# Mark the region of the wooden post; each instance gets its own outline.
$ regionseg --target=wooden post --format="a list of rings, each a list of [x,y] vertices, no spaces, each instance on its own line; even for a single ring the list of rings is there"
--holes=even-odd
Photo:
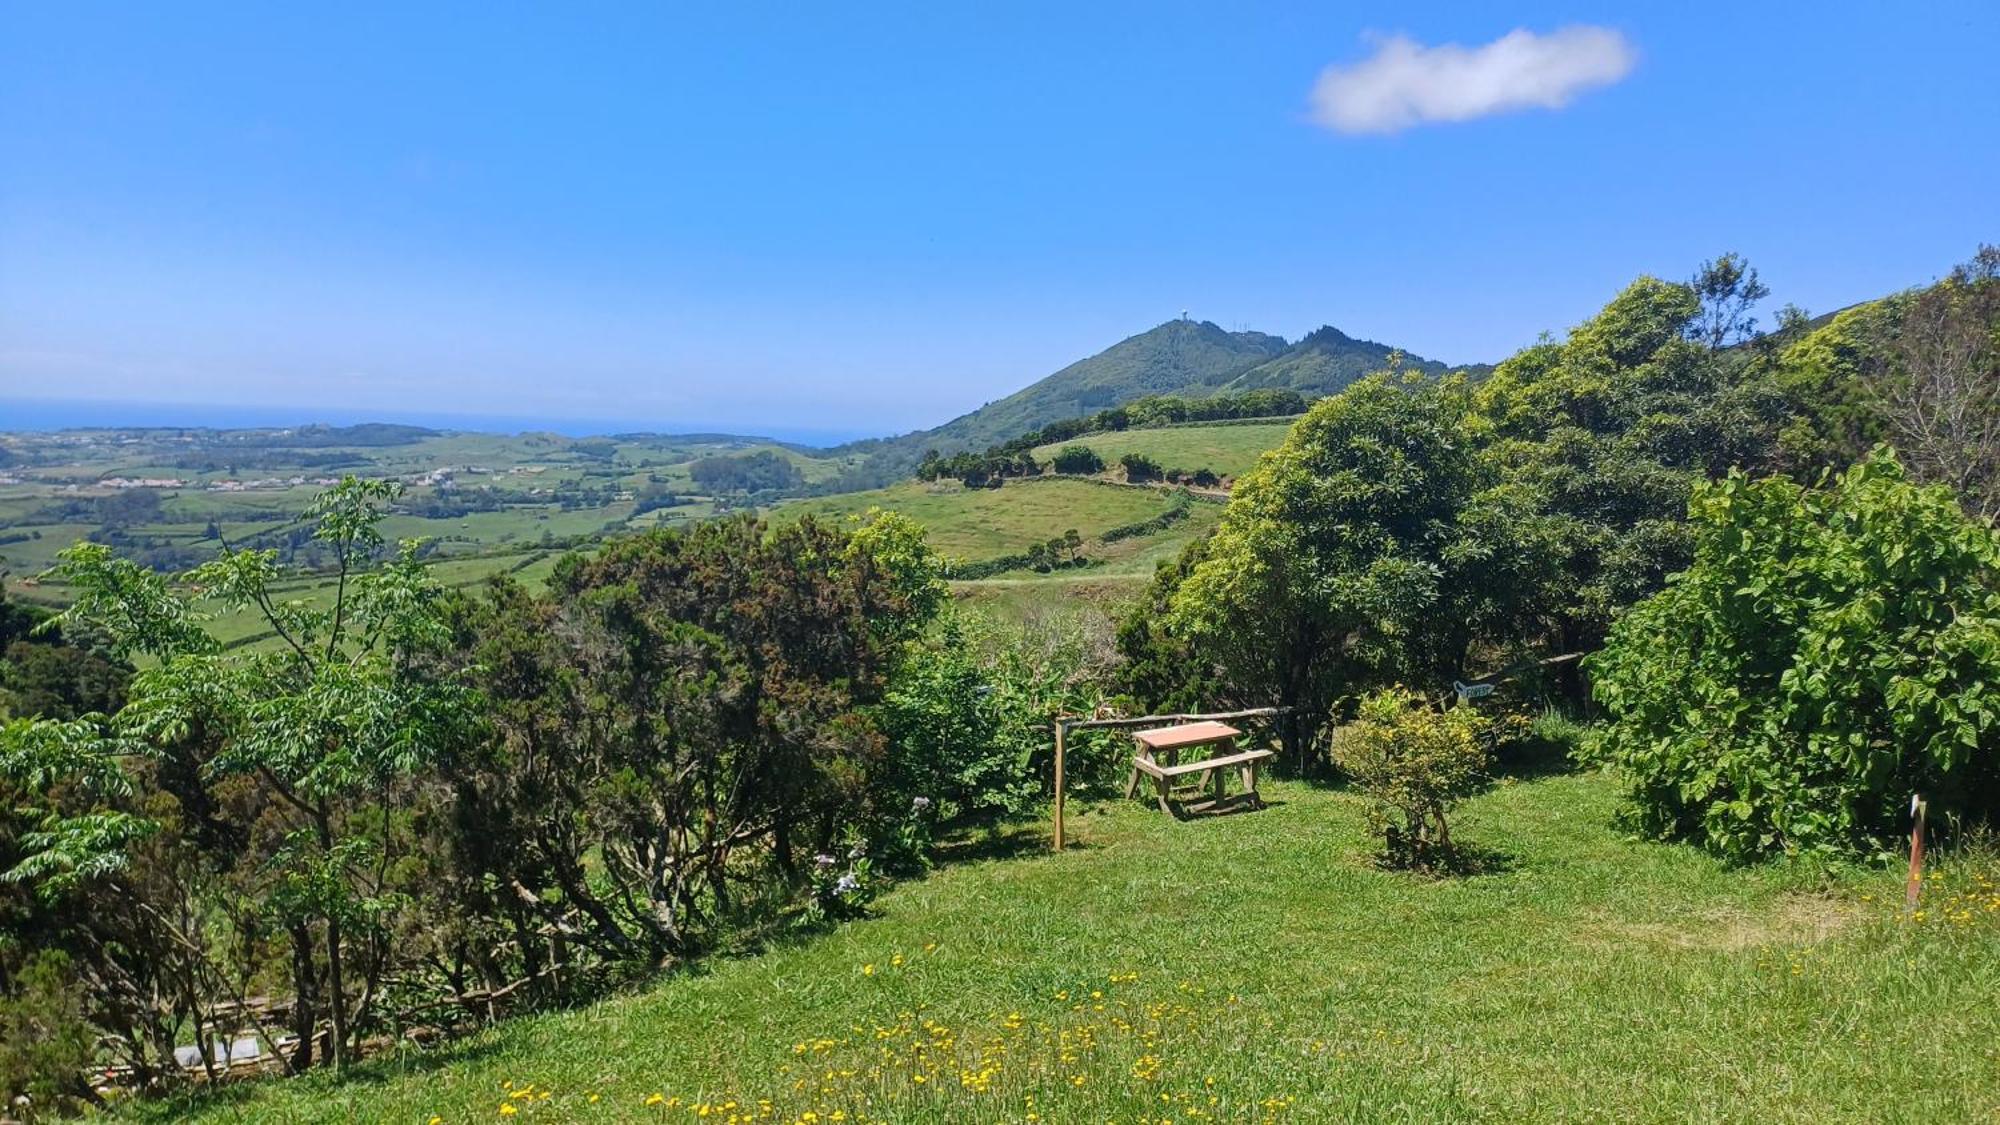
[[[1906,910],[1914,911],[1919,901],[1923,877],[1924,840],[1927,804],[1919,795],[1913,795],[1911,804],[1912,822],[1909,865],[1906,883]]]
[[[1060,852],[1064,846],[1065,772],[1065,740],[1067,723],[1059,719],[1055,723],[1054,812],[1053,850]]]

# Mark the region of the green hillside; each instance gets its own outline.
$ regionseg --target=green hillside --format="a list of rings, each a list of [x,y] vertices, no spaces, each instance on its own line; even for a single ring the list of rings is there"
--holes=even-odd
[[[1468,805],[1461,832],[1499,855],[1486,876],[1435,883],[1370,865],[1361,799],[1344,792],[1279,782],[1267,812],[1179,824],[1134,801],[1083,807],[1072,819],[1074,850],[1049,856],[1040,822],[947,848],[940,871],[888,893],[870,919],[752,957],[718,962],[581,1011],[520,1018],[443,1049],[392,1048],[342,1084],[320,1074],[134,1106],[134,1115],[160,1121],[880,1122],[1769,1121],[1988,1120],[2000,1106],[1995,915],[1901,922],[1898,875],[1850,871],[1815,887],[1777,867],[1731,868],[1690,848],[1634,842],[1612,826],[1616,786],[1607,775],[1551,775],[1528,767]],[[1990,869],[1955,869],[1934,882],[1937,896],[1979,895]]]
[[[1091,413],[1145,395],[1175,392],[1201,394],[1283,352],[1287,343],[1280,337],[1257,332],[1228,332],[1209,322],[1174,320],[1129,338],[1097,354],[1074,363],[1002,399],[924,433],[925,445],[941,448],[980,448],[1057,420]]]
[[[1371,341],[1353,339],[1329,325],[1318,329],[1281,354],[1235,377],[1221,389],[1228,393],[1262,389],[1291,389],[1313,398],[1336,393],[1367,374],[1386,368],[1397,349]],[[1447,369],[1445,364],[1405,354],[1401,360],[1405,367],[1439,374]]]
[[[856,487],[880,486],[910,473],[928,448],[947,454],[987,448],[1059,420],[1080,417],[1145,396],[1168,394],[1195,397],[1268,388],[1296,390],[1310,397],[1334,393],[1361,376],[1386,367],[1395,347],[1352,338],[1330,327],[1320,329],[1293,346],[1278,336],[1253,331],[1229,332],[1212,323],[1176,319],[1139,334],[934,429],[828,451],[835,458],[866,455],[860,466],[848,470],[844,478]],[[1427,371],[1444,371],[1445,365],[1404,352],[1404,366]]]

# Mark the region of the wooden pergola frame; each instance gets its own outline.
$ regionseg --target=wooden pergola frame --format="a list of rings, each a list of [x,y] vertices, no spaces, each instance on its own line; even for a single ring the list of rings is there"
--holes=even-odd
[[[1065,750],[1068,733],[1088,729],[1128,729],[1206,721],[1222,721],[1253,718],[1276,718],[1290,712],[1289,707],[1266,707],[1214,713],[1182,713],[1099,719],[1079,716],[1057,716],[1054,721],[1055,753],[1054,782],[1053,851],[1061,851],[1065,843]]]

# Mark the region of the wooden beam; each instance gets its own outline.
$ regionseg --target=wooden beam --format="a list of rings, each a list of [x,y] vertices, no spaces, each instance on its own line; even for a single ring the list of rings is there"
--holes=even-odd
[[[1054,819],[1053,850],[1060,852],[1064,846],[1065,772],[1065,742],[1068,723],[1059,719],[1055,722]]]
[[[1279,716],[1288,712],[1290,707],[1267,707],[1225,712],[1169,714],[1110,719],[1088,719],[1077,717],[1058,721],[1058,725],[1072,731],[1083,729],[1109,729],[1129,727]]]

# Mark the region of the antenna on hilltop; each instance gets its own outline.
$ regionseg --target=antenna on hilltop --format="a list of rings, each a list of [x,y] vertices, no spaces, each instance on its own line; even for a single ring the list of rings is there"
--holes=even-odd
[[[1184,322],[1189,319],[1189,311],[1183,308],[1180,319]]]

